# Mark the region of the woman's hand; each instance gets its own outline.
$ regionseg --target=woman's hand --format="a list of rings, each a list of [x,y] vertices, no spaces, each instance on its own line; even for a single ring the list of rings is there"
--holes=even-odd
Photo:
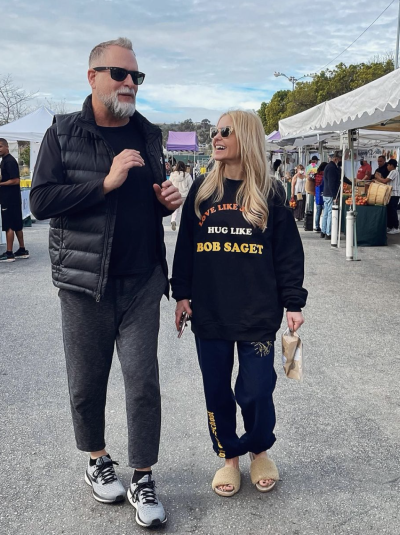
[[[180,327],[180,323],[181,317],[183,312],[187,312],[188,316],[192,316],[192,311],[190,307],[190,302],[187,298],[183,300],[177,301],[175,313],[175,322],[177,330],[179,331]]]
[[[289,330],[293,332],[294,331],[298,330],[304,322],[305,320],[303,315],[302,312],[291,312],[287,311],[286,314],[287,319],[287,323]]]

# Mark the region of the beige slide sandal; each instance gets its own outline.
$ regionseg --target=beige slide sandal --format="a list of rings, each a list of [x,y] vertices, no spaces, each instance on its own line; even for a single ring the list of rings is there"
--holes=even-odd
[[[230,497],[237,493],[240,489],[241,479],[240,470],[232,466],[225,466],[217,471],[212,482],[212,489],[219,495],[225,497]],[[229,491],[223,491],[217,488],[217,487],[226,485],[233,485],[233,490]]]
[[[273,489],[276,483],[279,479],[279,473],[277,468],[273,460],[266,457],[261,457],[255,458],[255,454],[250,452],[249,454],[251,461],[250,470],[251,480],[252,482],[260,492],[267,492]],[[260,480],[270,480],[274,480],[272,484],[267,487],[261,486],[259,483]]]

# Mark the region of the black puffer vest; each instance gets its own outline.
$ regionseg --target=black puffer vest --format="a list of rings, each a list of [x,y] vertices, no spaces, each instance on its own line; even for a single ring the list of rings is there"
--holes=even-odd
[[[50,223],[49,247],[52,266],[53,283],[60,288],[83,292],[92,295],[98,302],[104,293],[107,280],[114,230],[118,198],[118,189],[107,194],[104,201],[85,212],[53,218]],[[66,115],[57,115],[54,120],[57,126],[57,133],[60,144],[65,184],[78,184],[92,180],[102,180],[109,172],[114,155],[112,150],[99,133],[94,118],[91,102],[91,95],[84,102],[82,111]],[[153,125],[137,112],[134,113],[139,121],[146,145],[146,149],[153,174],[154,183],[160,184],[166,179],[162,148],[162,139],[161,130]],[[167,278],[167,268],[162,217],[170,213],[155,198],[156,211],[158,220],[157,249],[160,263]]]

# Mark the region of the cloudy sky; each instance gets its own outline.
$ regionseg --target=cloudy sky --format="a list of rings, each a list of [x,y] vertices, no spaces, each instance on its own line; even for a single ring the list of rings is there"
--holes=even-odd
[[[235,108],[258,109],[262,101],[267,101],[277,89],[291,89],[291,84],[283,77],[274,78],[274,70],[299,78],[306,74],[318,71],[344,50],[390,4],[390,0],[360,0],[353,2],[338,0],[249,0],[226,0],[221,2],[206,0],[7,0],[0,0],[2,8],[0,76],[10,74],[15,84],[53,102],[65,101],[70,111],[79,109],[89,90],[87,79],[87,59],[92,48],[100,42],[123,36],[131,39],[138,58],[139,69],[146,73],[146,79],[138,94],[138,110],[155,122],[177,122],[189,118],[197,122],[206,118],[214,122],[222,111]],[[382,17],[346,52],[333,62],[358,63],[395,50],[398,2],[394,0]]]

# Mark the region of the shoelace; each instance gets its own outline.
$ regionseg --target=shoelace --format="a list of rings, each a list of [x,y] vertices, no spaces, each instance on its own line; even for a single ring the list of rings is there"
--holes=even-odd
[[[100,477],[103,484],[111,483],[117,480],[117,476],[116,476],[113,465],[119,465],[119,463],[111,460],[108,462],[106,462],[99,466],[93,473],[94,478]]]
[[[137,484],[136,488],[133,493],[133,497],[134,501],[139,501],[139,494],[141,494],[142,500],[145,505],[157,505],[158,503],[155,492],[155,481],[151,481]]]

